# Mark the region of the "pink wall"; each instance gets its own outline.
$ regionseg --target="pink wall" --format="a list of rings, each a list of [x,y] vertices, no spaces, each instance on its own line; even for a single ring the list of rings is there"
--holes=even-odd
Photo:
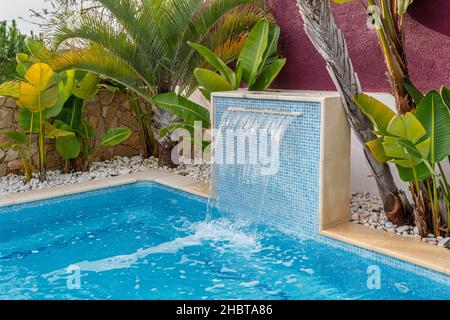
[[[444,84],[450,86],[450,0],[416,0],[409,10],[409,15],[406,19],[407,52],[411,77],[418,87],[423,90],[435,89]],[[282,47],[288,62],[281,76],[277,82],[278,88],[291,89],[335,90],[325,69],[324,61],[316,52],[303,30],[302,21],[297,9],[296,0],[269,0],[270,5],[282,29]],[[366,28],[366,15],[360,1],[344,5],[332,5],[336,21],[344,32],[355,69],[358,73],[364,90],[382,92],[389,91],[390,87],[385,76],[385,67],[375,32]]]

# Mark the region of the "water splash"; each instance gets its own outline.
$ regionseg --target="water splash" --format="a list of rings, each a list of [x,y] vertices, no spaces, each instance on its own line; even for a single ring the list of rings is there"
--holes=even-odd
[[[266,113],[262,112],[226,110],[223,115],[217,135],[214,140],[214,154],[212,168],[211,196],[208,207],[208,221],[217,218],[225,218],[231,220],[234,226],[242,224],[241,228],[247,228],[251,225],[256,226],[261,222],[262,209],[270,178],[277,173],[280,163],[280,143],[288,127],[294,121],[295,116],[285,113]],[[220,181],[232,180],[235,188],[221,189]],[[249,189],[253,192],[245,192]]]

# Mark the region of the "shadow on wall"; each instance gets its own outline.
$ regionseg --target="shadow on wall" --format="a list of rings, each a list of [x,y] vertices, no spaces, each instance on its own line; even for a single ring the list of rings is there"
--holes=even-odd
[[[409,13],[412,19],[413,19],[422,25],[434,31],[438,32],[442,34],[450,37],[450,8],[448,0],[416,0],[410,8]]]

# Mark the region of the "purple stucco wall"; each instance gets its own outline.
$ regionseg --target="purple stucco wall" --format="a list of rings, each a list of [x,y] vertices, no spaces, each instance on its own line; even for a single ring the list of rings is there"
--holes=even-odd
[[[406,41],[408,58],[411,77],[420,89],[426,90],[439,88],[442,84],[450,85],[450,0],[416,0],[409,10],[409,15],[406,19]],[[286,89],[335,90],[325,69],[324,62],[316,52],[303,30],[302,23],[296,4],[296,0],[269,0],[270,5],[282,29],[282,46],[288,62],[283,73],[277,82],[277,87]],[[354,3],[343,5],[333,5],[333,10],[337,23],[344,32],[355,69],[358,72],[364,91],[388,92],[390,88],[385,76],[385,67],[375,32],[366,28],[366,15],[359,0]]]

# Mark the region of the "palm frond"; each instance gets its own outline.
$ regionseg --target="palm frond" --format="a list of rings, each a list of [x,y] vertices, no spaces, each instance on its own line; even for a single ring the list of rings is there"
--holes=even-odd
[[[49,62],[50,67],[56,72],[69,69],[75,69],[92,72],[109,78],[123,85],[148,101],[152,92],[152,88],[146,81],[146,79],[137,74],[134,69],[123,61],[107,51],[97,46],[85,49],[72,49],[61,54]]]
[[[113,26],[104,23],[101,17],[95,12],[81,16],[76,24],[62,24],[52,32],[52,43],[56,46],[69,39],[82,39],[91,43],[94,43],[104,48],[134,68],[136,73],[138,73],[150,83],[154,82],[155,76],[153,70],[153,66],[158,62],[153,56],[147,56],[146,52],[141,51],[129,37],[123,32]]]

